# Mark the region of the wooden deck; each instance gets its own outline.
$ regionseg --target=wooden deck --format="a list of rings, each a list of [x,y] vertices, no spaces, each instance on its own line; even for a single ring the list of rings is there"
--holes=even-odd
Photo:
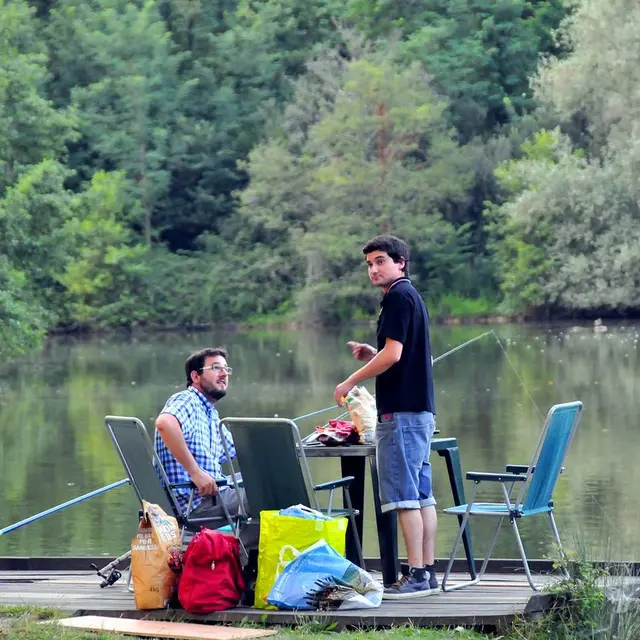
[[[368,628],[405,625],[424,626],[459,626],[487,628],[503,628],[518,617],[531,615],[543,611],[549,598],[533,593],[523,576],[512,573],[492,574],[480,584],[461,591],[441,593],[424,598],[401,601],[384,601],[381,607],[376,609],[339,612],[302,612],[268,611],[242,607],[205,616],[189,614],[181,610],[139,611],[135,609],[133,595],[128,591],[126,582],[127,574],[113,586],[101,590],[99,577],[86,571],[15,571],[1,570],[0,575],[0,605],[21,605],[54,607],[78,615],[98,615],[137,618],[225,622],[253,621],[259,623],[293,625],[312,619],[320,620],[324,623],[336,623],[336,628]]]

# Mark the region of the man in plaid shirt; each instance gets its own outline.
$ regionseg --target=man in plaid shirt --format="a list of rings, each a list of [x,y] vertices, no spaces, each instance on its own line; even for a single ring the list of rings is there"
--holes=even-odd
[[[238,496],[234,488],[225,486],[218,489],[215,479],[225,478],[221,466],[226,460],[225,449],[221,438],[218,413],[214,405],[226,395],[231,368],[227,364],[227,351],[222,348],[208,348],[191,354],[185,362],[186,389],[169,397],[157,419],[154,446],[171,484],[193,481],[198,490],[193,499],[191,517],[222,517],[223,511],[219,501],[223,501],[233,516],[239,511]],[[187,511],[190,489],[176,489],[177,499],[183,511]],[[223,426],[222,433],[231,457],[235,457],[235,449],[232,437],[227,428]],[[242,490],[245,514],[247,510],[246,499]]]

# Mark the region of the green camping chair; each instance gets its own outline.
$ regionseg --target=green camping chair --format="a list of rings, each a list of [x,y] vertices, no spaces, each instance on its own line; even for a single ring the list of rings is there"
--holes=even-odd
[[[489,473],[467,472],[466,479],[474,481],[474,491],[468,503],[446,509],[444,513],[463,516],[445,572],[442,583],[442,591],[452,591],[478,583],[483,577],[497,537],[505,518],[509,519],[515,535],[527,578],[532,589],[538,592],[538,587],[534,584],[517,523],[520,518],[547,515],[562,558],[566,560],[554,517],[552,495],[559,475],[563,469],[562,465],[579,421],[583,407],[582,401],[554,405],[549,411],[532,460],[529,465],[507,465],[505,473]],[[479,573],[474,580],[447,586],[447,581],[469,516],[493,517],[498,519],[494,534],[489,544],[487,553]],[[474,502],[481,482],[500,483],[504,501],[488,503]],[[510,499],[515,485],[521,486],[515,500]]]
[[[190,518],[191,505],[196,489],[192,482],[174,486],[170,483],[155,451],[149,435],[144,425],[138,418],[108,415],[104,418],[107,429],[128,476],[132,487],[142,506],[142,500],[159,505],[167,514],[176,518],[180,527],[189,531],[199,531],[201,526],[219,526],[226,524],[235,528],[237,523],[222,502],[223,515],[218,518]],[[191,486],[192,491],[186,513],[181,510],[173,489]],[[217,486],[225,486],[228,482],[224,479],[216,479]]]
[[[136,417],[106,415],[105,425],[126,472],[130,483],[141,505],[143,500],[159,506],[169,515],[175,517],[182,531],[197,532],[201,526],[220,527],[237,535],[239,526],[239,516],[234,519],[222,502],[223,514],[220,518],[194,518],[189,515],[196,488],[193,483],[171,484],[168,479],[155,450],[144,424]],[[91,565],[103,579],[102,587],[110,586],[121,577],[121,572],[116,568],[123,562],[129,559],[131,552],[127,552],[100,569],[96,565]],[[192,489],[186,513],[180,508],[174,490],[186,487]],[[216,479],[217,486],[226,486],[227,479]],[[129,589],[131,579],[129,573]],[[246,549],[242,548],[246,556]]]
[[[251,517],[255,522],[262,510],[278,510],[301,503],[333,517],[349,517],[359,565],[364,567],[361,544],[354,517],[359,513],[352,506],[348,487],[354,478],[350,476],[333,481],[314,485],[300,434],[297,425],[289,419],[268,418],[227,417],[220,422],[220,429],[224,424],[232,434]],[[340,509],[333,506],[334,493],[338,488],[343,490],[344,508]],[[321,508],[317,497],[320,492],[328,492],[328,508]],[[222,439],[233,474],[238,470],[234,468],[237,460],[230,460],[226,439]]]

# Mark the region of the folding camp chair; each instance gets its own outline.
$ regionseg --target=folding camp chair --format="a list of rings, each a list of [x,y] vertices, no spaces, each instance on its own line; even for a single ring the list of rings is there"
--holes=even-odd
[[[225,425],[232,434],[250,513],[256,521],[263,510],[279,510],[299,503],[332,516],[349,518],[355,542],[359,565],[364,568],[362,550],[355,519],[358,512],[353,509],[349,492],[349,486],[354,478],[350,476],[330,482],[314,485],[298,427],[292,420],[280,418],[261,418],[227,417],[221,421],[220,426]],[[333,508],[334,491],[342,488],[345,509]],[[318,499],[318,492],[329,492],[327,509],[321,508]],[[222,438],[229,463],[233,472],[235,462],[230,458],[226,440]]]
[[[239,524],[238,519],[233,519],[223,501],[221,503],[224,515],[217,518],[195,518],[189,516],[196,487],[193,483],[171,484],[168,479],[146,429],[143,423],[135,417],[115,416],[108,415],[104,418],[107,429],[125,469],[132,487],[141,505],[143,500],[159,506],[169,515],[175,517],[182,531],[198,531],[201,526],[219,526],[226,521],[236,535]],[[175,494],[175,488],[191,487],[191,493],[186,513],[183,513]],[[96,571],[108,582],[114,568],[130,556],[129,551],[102,569]],[[227,479],[215,479],[218,487],[227,485]]]
[[[547,514],[562,559],[566,559],[553,514],[552,494],[559,475],[563,470],[562,465],[579,421],[583,406],[581,401],[554,405],[548,413],[530,465],[507,465],[505,473],[489,473],[467,472],[466,477],[474,482],[474,491],[468,503],[446,509],[445,513],[463,516],[444,575],[442,583],[442,591],[451,591],[475,584],[481,580],[484,574],[496,540],[504,519],[508,517],[515,535],[527,578],[532,589],[538,591],[538,587],[534,584],[517,523],[517,519],[543,514]],[[498,521],[485,558],[479,573],[474,580],[447,587],[447,581],[469,516],[497,517]],[[500,483],[504,498],[503,502],[485,503],[473,502],[482,481]],[[511,494],[517,482],[522,486],[515,500],[511,501]],[[568,575],[565,567],[562,572]]]

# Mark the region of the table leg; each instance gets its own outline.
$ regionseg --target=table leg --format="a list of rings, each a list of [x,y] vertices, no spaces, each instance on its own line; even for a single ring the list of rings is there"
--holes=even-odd
[[[383,582],[385,586],[393,585],[397,580],[399,568],[397,533],[397,516],[395,511],[381,513],[381,504],[379,490],[379,484],[377,466],[375,456],[369,457],[371,470],[373,497],[374,501],[378,538],[380,557],[382,566]]]
[[[357,548],[354,536],[358,534],[361,546],[363,542],[364,493],[365,483],[365,456],[343,456],[341,459],[341,467],[342,477],[353,476],[354,480],[349,489],[352,507],[360,513],[355,517],[357,532],[354,532],[350,522],[347,532],[346,547],[346,558],[355,564],[359,564]],[[344,498],[342,503],[346,505]]]
[[[445,458],[451,488],[455,505],[466,504],[463,480],[459,454],[459,449],[456,447],[438,450],[438,454]],[[463,541],[469,572],[472,580],[476,578],[476,572],[472,544],[470,528],[469,524],[467,524],[463,533]],[[459,525],[462,523],[463,516],[458,516]]]

